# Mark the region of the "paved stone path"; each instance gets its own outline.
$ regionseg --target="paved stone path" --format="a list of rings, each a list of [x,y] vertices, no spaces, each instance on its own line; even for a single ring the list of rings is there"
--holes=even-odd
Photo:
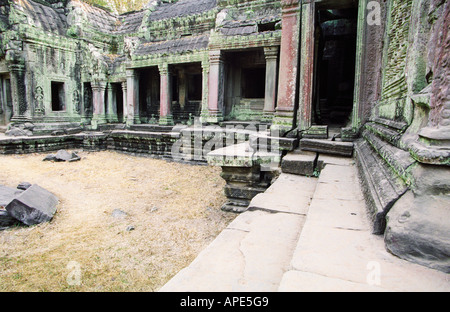
[[[372,235],[365,208],[365,204],[357,175],[357,170],[352,159],[320,155],[326,165],[318,178],[308,177],[283,173],[275,183],[264,193],[254,198],[247,211],[238,216],[189,266],[181,271],[159,290],[163,292],[177,291],[182,292],[247,292],[356,291],[450,291],[450,275],[404,261],[385,251],[383,237]]]

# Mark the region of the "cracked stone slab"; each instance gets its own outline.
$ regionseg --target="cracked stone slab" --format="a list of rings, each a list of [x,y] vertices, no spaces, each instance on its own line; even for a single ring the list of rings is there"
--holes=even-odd
[[[164,292],[181,291],[206,291],[210,292],[237,291],[276,291],[283,275],[287,269],[301,229],[305,219],[304,216],[282,213],[271,213],[263,211],[248,211],[238,216],[187,268],[179,272],[176,276],[159,290]]]
[[[274,183],[267,189],[265,193],[270,194],[275,194],[282,195],[291,193],[295,193],[300,197],[307,196],[305,197],[311,196],[314,192],[316,188],[317,182],[317,178],[296,175],[292,174],[282,173]]]
[[[248,206],[248,210],[261,210],[275,212],[293,213],[294,214],[306,215],[308,211],[310,202],[312,197],[306,196],[301,197],[294,193],[289,193],[282,197],[274,196],[271,194],[261,193],[254,197]]]
[[[277,180],[265,193],[259,194],[253,198],[248,208],[250,210],[254,210],[256,209],[277,212],[293,213],[305,215],[307,214],[311,200],[315,191],[318,179],[289,174],[281,174]]]

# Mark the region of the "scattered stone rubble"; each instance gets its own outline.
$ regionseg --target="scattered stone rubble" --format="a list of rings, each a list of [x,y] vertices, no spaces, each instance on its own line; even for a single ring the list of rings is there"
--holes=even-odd
[[[81,160],[81,157],[78,156],[76,152],[69,153],[68,151],[64,150],[60,150],[55,154],[50,154],[46,156],[43,160],[44,161],[64,162],[72,162]]]
[[[18,185],[16,189],[0,185],[0,231],[16,225],[26,225],[31,226],[46,222],[51,221],[57,210],[57,206],[59,202],[58,198],[52,193],[36,184],[31,184],[27,182],[23,182]]]

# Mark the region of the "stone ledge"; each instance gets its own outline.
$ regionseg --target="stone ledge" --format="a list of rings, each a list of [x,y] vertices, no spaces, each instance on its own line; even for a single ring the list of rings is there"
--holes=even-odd
[[[354,144],[351,142],[342,142],[325,140],[313,139],[300,139],[300,149],[304,151],[309,151],[321,153],[332,154],[349,157],[353,155]]]
[[[386,215],[395,202],[406,192],[408,188],[400,178],[389,168],[385,162],[370,146],[368,142],[364,141],[359,141],[356,145],[356,159],[368,208],[373,224],[373,234],[383,234],[386,226]]]

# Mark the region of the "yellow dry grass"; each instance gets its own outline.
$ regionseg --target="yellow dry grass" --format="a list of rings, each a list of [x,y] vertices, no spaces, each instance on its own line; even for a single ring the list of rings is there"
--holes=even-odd
[[[219,210],[226,199],[223,194],[224,181],[220,177],[220,168],[181,164],[155,159],[138,157],[112,152],[80,152],[81,162],[61,163],[43,162],[44,154],[16,156],[0,156],[0,184],[15,187],[22,181],[37,184],[55,194],[60,200],[57,213],[51,222],[31,227],[18,227],[0,232],[0,291],[156,291],[181,269],[189,264],[236,216]],[[115,217],[111,214],[116,208],[128,213],[123,217]],[[74,280],[74,267],[78,274]],[[126,228],[130,226],[135,228],[130,231]]]

